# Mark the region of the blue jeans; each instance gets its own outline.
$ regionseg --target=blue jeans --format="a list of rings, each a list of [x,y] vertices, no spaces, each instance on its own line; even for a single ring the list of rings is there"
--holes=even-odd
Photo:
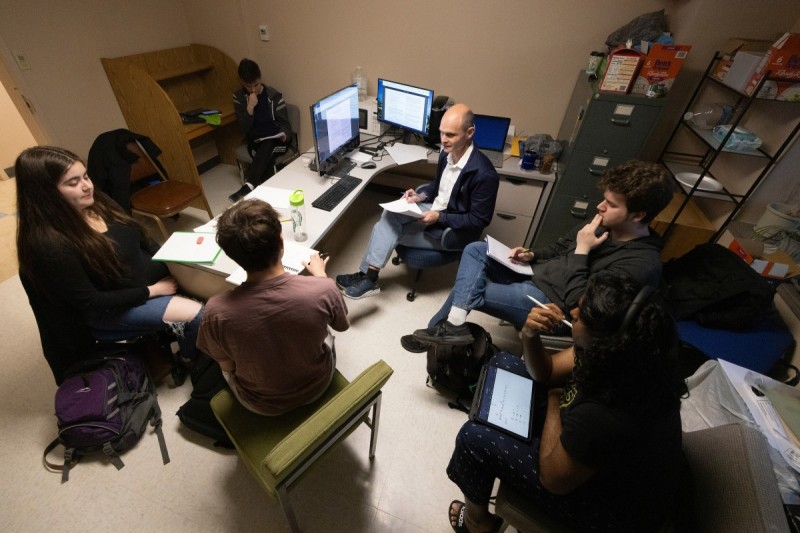
[[[177,337],[182,359],[194,360],[197,354],[196,340],[203,311],[203,307],[190,322],[165,322],[163,318],[167,307],[173,296],[160,296],[147,300],[144,304],[121,311],[111,310],[104,310],[87,317],[87,323],[93,330],[99,330],[99,336],[106,337],[119,333],[121,338],[170,329]]]
[[[407,215],[403,215],[384,210],[380,219],[373,228],[366,252],[359,268],[361,272],[366,273],[369,266],[383,268],[388,262],[396,246],[400,244],[410,247],[436,250],[444,249],[440,238],[433,238],[425,230],[427,226],[416,219]],[[430,210],[432,203],[420,203],[419,206],[423,212]]]
[[[455,284],[443,306],[429,322],[429,328],[447,318],[452,306],[469,311],[476,309],[509,322],[518,327],[522,326],[534,304],[526,295],[530,295],[543,303],[550,301],[544,293],[534,284],[529,276],[516,273],[488,257],[486,241],[472,242],[464,249],[459,266]]]

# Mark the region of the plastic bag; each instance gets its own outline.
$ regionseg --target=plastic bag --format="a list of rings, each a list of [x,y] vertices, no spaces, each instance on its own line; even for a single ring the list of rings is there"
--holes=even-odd
[[[612,33],[607,37],[606,44],[611,50],[621,45],[625,45],[626,41],[631,40],[634,46],[638,46],[641,41],[655,42],[663,33],[668,31],[665,16],[665,9],[640,15]]]

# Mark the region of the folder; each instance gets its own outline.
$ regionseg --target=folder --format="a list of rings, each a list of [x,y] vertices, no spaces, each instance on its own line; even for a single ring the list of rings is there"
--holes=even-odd
[[[156,261],[186,263],[213,263],[222,249],[217,245],[214,233],[185,232],[174,232],[161,247],[152,259]]]

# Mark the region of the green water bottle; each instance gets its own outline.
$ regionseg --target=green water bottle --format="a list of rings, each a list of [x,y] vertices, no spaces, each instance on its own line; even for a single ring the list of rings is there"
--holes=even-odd
[[[290,214],[292,222],[293,235],[296,242],[304,242],[307,238],[307,230],[306,215],[304,201],[304,191],[301,189],[297,189],[290,195]]]

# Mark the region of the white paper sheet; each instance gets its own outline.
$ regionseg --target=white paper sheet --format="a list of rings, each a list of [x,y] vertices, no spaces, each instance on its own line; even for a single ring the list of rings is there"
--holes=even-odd
[[[427,159],[429,149],[423,146],[409,145],[395,142],[392,146],[386,146],[385,148],[394,161],[399,165]]]
[[[382,208],[388,211],[409,216],[416,218],[420,218],[423,216],[423,212],[417,203],[409,202],[404,198],[400,198],[390,202],[379,204]]]
[[[511,249],[507,246],[499,241],[487,235],[486,240],[488,245],[487,250],[487,254],[489,257],[502,264],[513,271],[520,274],[533,275],[532,266],[526,263],[522,264],[518,264],[511,261],[509,257]]]

